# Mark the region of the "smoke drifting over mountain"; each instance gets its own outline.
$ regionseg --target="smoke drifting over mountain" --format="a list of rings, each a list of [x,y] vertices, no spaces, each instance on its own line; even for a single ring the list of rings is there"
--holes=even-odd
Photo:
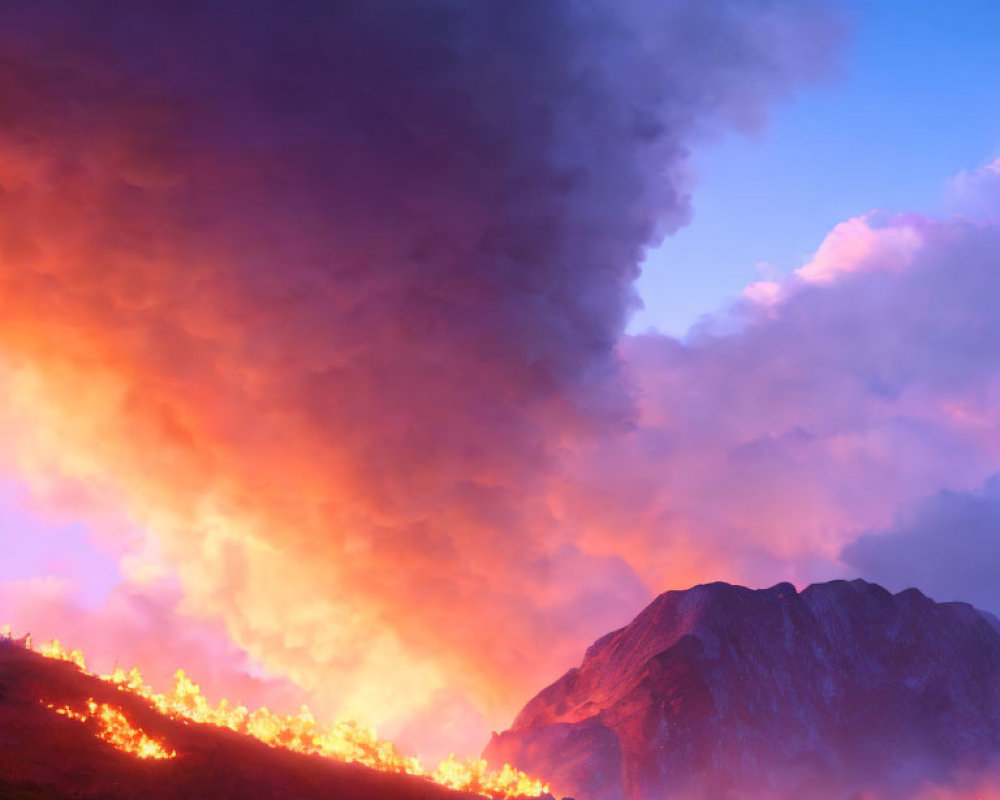
[[[67,2],[6,5],[0,15],[0,351],[11,469],[43,484],[52,474],[119,494],[135,521],[152,531],[180,581],[188,613],[222,619],[239,645],[329,701],[377,719],[419,708],[439,687],[458,687],[495,718],[566,661],[577,646],[643,602],[649,591],[621,556],[589,550],[559,497],[566,462],[580,446],[627,436],[638,419],[617,343],[636,295],[632,285],[644,249],[689,216],[685,167],[688,144],[718,129],[759,125],[769,102],[825,69],[835,23],[823,4],[764,0],[709,8],[699,2],[267,2]]]
[[[943,489],[973,490],[996,471],[1000,425],[996,412],[996,365],[1000,334],[991,298],[996,295],[998,229],[990,223],[874,215],[845,222],[831,233],[813,261],[784,283],[751,287],[750,298],[682,343],[663,336],[635,336],[622,345],[640,397],[640,421],[627,450],[607,448],[579,462],[578,490],[570,503],[579,525],[589,520],[591,551],[614,547],[641,570],[649,585],[683,586],[692,573],[738,580],[764,574],[803,583],[844,574],[841,551],[861,534],[891,528],[902,510]],[[985,595],[968,596],[976,577],[955,561],[947,579],[940,575],[930,592],[949,586],[940,599],[974,599],[988,605]],[[847,564],[901,589],[918,582],[916,574],[871,572],[859,552]],[[988,561],[988,549],[970,548]]]
[[[996,567],[1000,560],[1000,477],[993,475],[978,492],[942,491],[906,509],[889,529],[867,533],[847,547],[843,555],[845,561],[869,575],[877,576],[891,586],[918,584],[936,596],[947,599],[961,597],[982,607],[1000,611],[1000,592],[995,581]]]

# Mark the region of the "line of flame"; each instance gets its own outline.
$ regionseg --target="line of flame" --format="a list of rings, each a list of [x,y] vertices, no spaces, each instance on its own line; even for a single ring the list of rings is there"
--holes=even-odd
[[[88,713],[78,712],[67,706],[57,707],[52,704],[45,705],[54,712],[85,723],[89,720],[97,721],[99,728],[97,734],[99,738],[120,750],[143,759],[163,760],[177,757],[176,751],[167,749],[159,742],[149,737],[143,730],[132,725],[121,710],[105,703],[99,704],[91,697],[87,702]]]
[[[346,762],[355,762],[376,769],[419,776],[449,788],[492,798],[538,797],[551,791],[548,783],[530,777],[506,763],[500,770],[490,770],[484,759],[457,760],[451,755],[433,771],[426,770],[418,759],[400,754],[393,744],[379,739],[374,728],[351,720],[339,721],[327,726],[319,724],[305,705],[296,715],[279,715],[263,707],[252,711],[242,705],[233,705],[224,699],[216,705],[210,704],[200,691],[200,687],[180,669],[175,675],[175,686],[169,694],[158,693],[146,684],[137,667],[127,671],[118,666],[109,676],[90,673],[81,650],[67,650],[55,639],[36,650],[44,657],[73,663],[84,673],[111,683],[119,689],[144,698],[159,711],[169,717],[218,726],[251,736],[271,746],[306,754],[314,754]],[[12,639],[8,625],[1,631],[7,639]],[[23,644],[31,650],[30,638],[24,637]]]

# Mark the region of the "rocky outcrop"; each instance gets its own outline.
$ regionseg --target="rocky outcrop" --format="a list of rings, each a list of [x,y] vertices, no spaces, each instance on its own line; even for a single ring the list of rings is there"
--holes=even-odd
[[[584,800],[722,800],[834,800],[838,798],[910,798],[925,781],[949,782],[955,773],[982,770],[1000,754],[1000,623],[965,603],[935,603],[913,588],[894,595],[876,585],[857,580],[814,584],[800,593],[787,582],[762,591],[718,583],[662,594],[629,625],[598,640],[587,651],[583,662],[528,702],[509,730],[494,736],[483,755],[493,763],[512,762],[527,772],[552,780],[554,791]]]

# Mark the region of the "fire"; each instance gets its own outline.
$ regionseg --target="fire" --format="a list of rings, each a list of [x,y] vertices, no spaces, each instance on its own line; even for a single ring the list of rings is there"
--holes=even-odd
[[[374,728],[352,721],[340,721],[328,726],[319,724],[304,705],[296,715],[282,716],[262,707],[252,711],[245,706],[229,704],[225,699],[213,706],[201,693],[200,687],[180,669],[175,675],[175,685],[169,693],[158,693],[146,684],[137,667],[127,671],[118,666],[109,676],[88,672],[82,651],[65,649],[56,639],[38,650],[44,657],[73,663],[83,672],[115,685],[119,690],[142,697],[163,714],[171,718],[222,727],[253,737],[271,746],[348,762],[355,762],[376,769],[419,776],[452,789],[474,793],[491,798],[537,797],[549,792],[549,785],[505,764],[500,770],[491,771],[484,760],[459,761],[450,756],[433,771],[427,771],[418,759],[400,754],[392,744],[379,739]],[[142,741],[148,749],[161,746],[130,725],[117,709],[90,701],[90,715],[98,718],[102,726],[101,739],[145,758],[170,758],[176,754],[144,755],[136,749]],[[55,710],[77,719],[86,717],[68,709]]]
[[[104,703],[98,704],[92,698],[87,701],[88,713],[77,712],[66,706],[58,708],[50,704],[46,706],[61,715],[83,722],[93,719],[99,724],[97,736],[120,750],[135,755],[140,758],[161,760],[177,757],[174,750],[167,751],[163,745],[147,736],[144,731],[132,725],[120,710]]]
[[[72,662],[83,671],[87,672],[84,656],[80,650],[67,651],[63,649],[59,641],[54,638],[50,643],[42,645],[37,652],[48,658]],[[5,635],[9,636],[9,626],[5,626]],[[30,640],[27,641],[26,647],[31,650]]]

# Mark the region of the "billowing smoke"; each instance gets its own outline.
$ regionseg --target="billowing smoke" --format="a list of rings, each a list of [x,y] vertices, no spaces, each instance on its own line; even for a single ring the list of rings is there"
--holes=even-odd
[[[688,218],[686,148],[717,129],[759,125],[769,101],[822,72],[838,35],[823,4],[775,0],[740,3],[538,0],[384,0],[380,2],[60,2],[5,4],[0,19],[0,349],[10,469],[39,482],[48,474],[119,493],[135,521],[153,532],[182,585],[187,613],[222,619],[238,644],[333,705],[377,719],[409,714],[442,689],[463,691],[497,723],[590,639],[640,606],[652,590],[613,546],[591,547],[562,488],[568,461],[589,448],[630,437],[639,413],[616,343],[637,297],[632,284],[645,248]]]
[[[846,221],[833,230],[812,261],[785,282],[751,287],[748,299],[682,341],[656,335],[629,338],[621,345],[640,397],[639,423],[626,448],[605,440],[576,462],[567,504],[589,552],[620,553],[654,586],[684,586],[713,577],[758,585],[783,577],[799,584],[860,574],[901,589],[916,584],[939,600],[975,600],[996,613],[996,594],[988,589],[981,569],[992,562],[997,532],[991,490],[981,499],[939,493],[976,491],[1000,464],[1000,416],[997,412],[1000,325],[991,300],[1000,289],[1000,229],[990,221],[875,215]],[[882,540],[871,532],[892,532]]]
[[[943,601],[960,600],[1000,613],[1000,588],[996,586],[995,569],[1000,562],[1000,475],[993,475],[978,492],[942,491],[907,508],[889,529],[865,534],[849,545],[842,556],[846,562],[886,586],[898,590],[913,585],[923,587],[926,592]]]

